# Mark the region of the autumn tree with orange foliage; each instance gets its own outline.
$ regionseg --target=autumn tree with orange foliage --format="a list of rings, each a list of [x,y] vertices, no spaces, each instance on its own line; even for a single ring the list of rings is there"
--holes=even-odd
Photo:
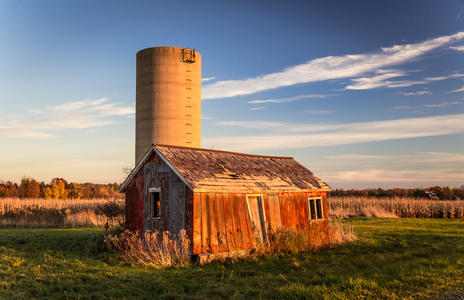
[[[122,195],[118,191],[120,184],[115,183],[111,184],[75,183],[68,183],[64,178],[53,178],[49,184],[43,182],[39,182],[33,178],[25,176],[21,179],[20,185],[7,181],[0,181],[0,198],[29,198],[62,199],[84,199],[107,198],[122,198]]]

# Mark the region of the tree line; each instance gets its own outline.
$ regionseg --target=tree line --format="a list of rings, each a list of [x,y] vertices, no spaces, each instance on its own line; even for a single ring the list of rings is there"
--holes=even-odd
[[[329,193],[332,196],[348,196],[365,197],[384,198],[388,197],[415,198],[430,198],[431,193],[435,194],[439,200],[464,200],[464,185],[460,185],[462,186],[459,188],[442,187],[436,186],[423,189],[415,188],[417,189],[405,189],[401,188],[385,189],[380,188],[376,189],[367,189],[359,190],[351,189],[347,190],[343,189],[336,189]]]
[[[64,178],[53,178],[49,183],[39,182],[33,178],[25,176],[21,179],[20,184],[14,183],[10,181],[6,181],[0,180],[0,198],[24,198],[65,199],[75,199],[114,198],[121,197],[121,195],[118,191],[120,184],[114,183],[104,184],[82,183],[68,183]]]

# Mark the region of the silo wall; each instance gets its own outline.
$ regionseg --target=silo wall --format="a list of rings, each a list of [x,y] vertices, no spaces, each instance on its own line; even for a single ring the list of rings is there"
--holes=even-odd
[[[193,49],[174,47],[155,47],[141,50],[137,53],[136,98],[136,154],[135,163],[137,163],[152,144],[160,144],[201,148],[201,55]]]

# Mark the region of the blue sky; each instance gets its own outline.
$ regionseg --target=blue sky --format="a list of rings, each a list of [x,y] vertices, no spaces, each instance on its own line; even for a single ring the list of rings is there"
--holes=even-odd
[[[133,165],[135,132],[135,54],[141,49],[157,46],[193,47],[202,54],[202,147],[265,155],[292,156],[334,188],[374,188],[446,186],[458,187],[464,184],[464,2],[458,0],[426,1],[105,1],[0,0],[0,179],[18,182],[25,175],[47,182],[57,176],[76,182],[123,182],[123,167]]]

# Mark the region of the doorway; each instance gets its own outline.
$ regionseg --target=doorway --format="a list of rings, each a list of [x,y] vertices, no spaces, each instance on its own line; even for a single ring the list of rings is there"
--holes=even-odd
[[[247,202],[249,214],[252,226],[253,233],[255,242],[255,245],[267,243],[267,237],[266,222],[264,210],[264,206],[262,198],[262,195],[247,195]]]

